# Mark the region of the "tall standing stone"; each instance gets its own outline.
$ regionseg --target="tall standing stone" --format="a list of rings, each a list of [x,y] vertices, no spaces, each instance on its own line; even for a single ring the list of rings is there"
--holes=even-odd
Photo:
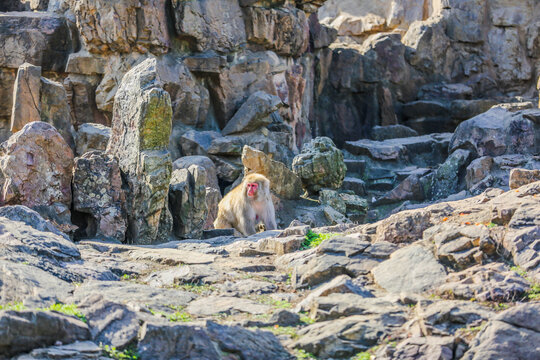
[[[28,123],[41,120],[41,103],[40,99],[41,85],[41,67],[27,63],[23,63],[18,70],[13,93],[13,104],[11,120],[11,131],[15,133],[22,129]]]
[[[122,80],[114,103],[111,138],[106,152],[118,158],[120,167],[129,188],[127,192],[127,202],[128,226],[126,236],[128,242],[140,244],[150,244],[160,241],[158,234],[161,214],[165,209],[172,166],[168,146],[171,133],[172,115],[170,95],[161,87],[162,83],[157,72],[158,63],[155,58],[149,58],[129,71]]]

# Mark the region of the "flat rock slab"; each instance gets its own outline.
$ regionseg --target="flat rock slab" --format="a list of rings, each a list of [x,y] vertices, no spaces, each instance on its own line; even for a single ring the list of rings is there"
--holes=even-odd
[[[217,314],[227,314],[227,315],[239,313],[262,314],[269,312],[272,308],[268,305],[260,304],[248,299],[233,297],[229,297],[209,296],[211,297],[202,298],[191,302],[186,309],[187,312],[193,315],[200,316],[209,316]]]
[[[218,280],[224,274],[211,265],[183,265],[161,271],[155,272],[146,277],[144,281],[150,285],[155,287],[170,286],[177,284],[206,283],[210,283]]]
[[[394,252],[391,256],[389,260],[384,261],[372,270],[376,283],[389,292],[398,293],[404,292],[421,293],[433,288],[443,283],[446,277],[446,272],[443,266],[436,260],[434,255],[427,249],[419,245],[412,245]]]
[[[216,257],[213,255],[190,251],[167,249],[138,249],[130,251],[128,256],[134,260],[141,261],[149,261],[172,266],[182,264],[208,264],[214,262]]]
[[[69,300],[77,304],[83,303],[90,295],[99,294],[106,300],[114,302],[131,303],[156,310],[170,310],[172,306],[185,306],[190,302],[196,298],[195,294],[185,291],[169,289],[162,289],[140,284],[116,281],[90,281],[76,288],[72,298]]]
[[[239,296],[253,294],[258,294],[273,293],[278,289],[277,285],[267,281],[261,281],[250,279],[235,281],[228,281],[218,286],[219,291],[224,295]]]

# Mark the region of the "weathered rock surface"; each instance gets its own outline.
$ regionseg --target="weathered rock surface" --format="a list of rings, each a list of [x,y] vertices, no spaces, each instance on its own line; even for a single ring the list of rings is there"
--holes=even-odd
[[[128,241],[136,243],[153,243],[159,241],[158,234],[161,215],[165,208],[171,169],[171,161],[168,149],[171,126],[172,112],[170,96],[161,86],[158,70],[159,65],[156,59],[152,58],[143,62],[128,72],[124,77],[116,95],[111,138],[107,149],[107,153],[117,157],[119,161],[119,166],[125,177],[129,187],[127,194],[127,204],[128,224],[126,236]]]
[[[76,158],[73,173],[73,209],[81,217],[77,237],[82,238],[102,237],[119,241],[124,241],[126,229],[126,195],[122,187],[122,179],[118,162],[115,158],[100,151],[85,153],[82,157]]]
[[[82,156],[87,152],[96,151],[105,151],[107,147],[111,134],[111,128],[100,124],[90,123],[80,125],[77,132],[76,143],[76,151],[77,155]]]
[[[19,68],[17,72],[17,77],[15,81],[13,95],[13,107],[11,117],[11,131],[14,133],[19,131],[28,123],[41,120],[41,83],[40,79],[41,75],[41,67],[27,63],[23,63]]]
[[[315,138],[302,149],[302,153],[293,159],[293,171],[299,176],[303,183],[305,188],[310,192],[317,192],[322,188],[327,188],[336,189],[340,187],[345,176],[346,168],[343,158],[343,153],[335,147],[334,143],[328,138]]]
[[[201,52],[209,50],[215,50],[219,52],[225,52],[230,50],[234,50],[246,41],[246,33],[241,10],[238,1],[234,0],[222,0],[218,1],[206,0],[193,2],[193,1],[174,0],[172,3],[175,29],[178,35],[194,42],[194,48]]]
[[[4,180],[1,198],[2,204],[19,204],[27,206],[60,223],[70,223],[69,215],[72,197],[71,184],[73,161],[73,152],[53,126],[39,121],[28,124],[2,144],[2,154],[0,165]]]
[[[66,91],[62,84],[45,78],[41,76],[41,114],[41,121],[49,123],[55,127],[63,137],[67,144],[75,151],[75,142],[74,138],[75,134],[71,118],[71,112]]]
[[[265,153],[245,145],[242,152],[242,162],[247,173],[252,172],[258,173],[267,177],[270,181],[271,190],[280,197],[287,199],[297,199],[303,194],[302,183],[299,177],[282,163],[271,159]]]
[[[444,267],[439,264],[433,254],[427,249],[418,245],[411,245],[411,246],[401,249],[392,254],[389,260],[383,262],[372,270],[373,275],[376,283],[390,292],[397,293],[404,292],[421,293],[431,289],[439,285],[444,281],[446,274]]]
[[[207,191],[206,184],[207,172],[202,166],[192,165],[186,169],[180,169],[173,171],[170,182],[168,199],[169,207],[173,220],[173,231],[176,236],[180,238],[200,238],[207,220],[207,216],[208,212],[206,196]]]

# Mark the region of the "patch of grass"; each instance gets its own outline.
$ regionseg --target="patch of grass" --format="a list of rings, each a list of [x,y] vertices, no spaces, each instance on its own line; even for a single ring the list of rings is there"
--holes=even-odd
[[[361,352],[363,353],[359,353],[352,357],[350,360],[370,360],[371,358],[371,354],[368,352]]]
[[[152,315],[159,316],[166,318],[168,321],[173,322],[188,322],[193,320],[191,315],[183,310],[183,307],[179,307],[171,305],[168,306],[172,309],[177,310],[172,313],[168,313],[163,311],[156,310],[149,308],[149,312],[150,311]]]
[[[302,349],[300,349],[296,351],[297,360],[310,359],[312,359],[317,360],[317,359],[313,354],[309,353]]]
[[[514,266],[510,268],[512,269],[511,270],[515,272],[520,276],[524,278],[528,277],[526,271],[522,269],[518,266]]]
[[[498,225],[492,222],[491,222],[487,224],[487,227],[490,229],[498,226]]]
[[[540,300],[540,284],[536,283],[531,285],[531,289],[527,294],[527,298],[530,300],[537,301],[535,300]]]
[[[262,304],[269,305],[277,309],[288,309],[292,307],[292,305],[290,302],[282,300],[276,300],[267,295],[264,295],[257,297],[257,301]]]
[[[318,246],[324,241],[339,235],[341,234],[336,233],[315,233],[310,230],[306,235],[304,240],[302,244],[301,245],[300,250],[304,250],[316,247]]]
[[[26,309],[22,302],[16,302],[12,303],[8,303],[4,305],[0,305],[0,311],[3,310],[8,310],[21,311]]]
[[[276,325],[274,326],[266,327],[262,327],[261,330],[266,330],[271,332],[275,335],[277,336],[284,335],[288,336],[293,339],[297,339],[298,337],[297,333],[296,332],[296,327],[289,326],[285,327],[279,326],[280,325]]]
[[[316,321],[317,320],[313,319],[306,314],[301,314],[300,317],[300,321],[305,324],[308,325],[315,323]]]
[[[54,311],[62,313],[67,315],[74,316],[78,318],[82,321],[86,323],[87,321],[85,315],[80,312],[75,304],[65,304],[57,303],[55,304],[50,306],[46,308],[39,308],[36,310],[45,311]]]
[[[199,294],[199,295],[204,293],[211,292],[215,291],[217,289],[215,287],[208,284],[189,283],[187,284],[175,285],[174,287],[177,289]]]
[[[114,347],[108,345],[104,345],[100,344],[100,346],[105,354],[103,354],[111,358],[117,360],[138,360],[140,357],[135,347],[129,347],[122,351],[118,350]]]

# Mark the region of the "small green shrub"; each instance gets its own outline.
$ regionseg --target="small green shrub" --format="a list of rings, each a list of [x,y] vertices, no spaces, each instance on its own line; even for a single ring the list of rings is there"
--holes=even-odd
[[[335,233],[315,233],[310,230],[306,235],[304,240],[300,248],[302,250],[313,248],[318,246],[324,241],[337,236],[341,234]]]
[[[100,344],[100,346],[107,357],[117,360],[138,360],[140,357],[135,347],[129,347],[122,351],[118,350],[114,347],[108,345],[104,345]]]
[[[3,310],[8,310],[21,311],[26,309],[22,302],[16,302],[12,303],[8,303],[4,305],[0,305],[0,311]]]
[[[318,359],[313,355],[314,354],[309,353],[302,349],[296,351],[297,360],[309,359],[316,360]]]
[[[54,311],[62,313],[67,315],[74,316],[78,318],[82,321],[86,323],[87,321],[85,315],[80,312],[75,304],[65,304],[57,303],[47,308],[39,308],[36,310],[45,311]]]

